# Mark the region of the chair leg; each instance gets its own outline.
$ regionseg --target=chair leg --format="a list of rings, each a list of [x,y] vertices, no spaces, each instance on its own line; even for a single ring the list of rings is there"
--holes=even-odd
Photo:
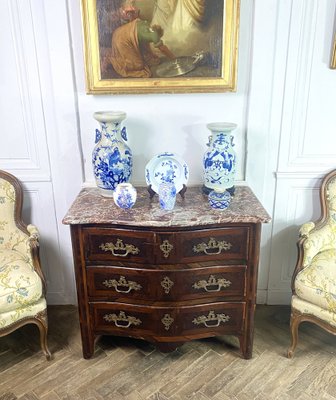
[[[301,321],[299,313],[298,315],[293,309],[291,313],[290,326],[291,340],[291,344],[287,352],[287,356],[288,358],[292,358],[293,354],[298,342],[298,328]]]
[[[47,342],[48,326],[48,324],[47,313],[45,309],[44,311],[40,313],[35,317],[36,323],[39,329],[40,335],[40,342],[41,348],[43,352],[47,359],[48,360],[52,359],[51,358],[51,354],[48,348]]]

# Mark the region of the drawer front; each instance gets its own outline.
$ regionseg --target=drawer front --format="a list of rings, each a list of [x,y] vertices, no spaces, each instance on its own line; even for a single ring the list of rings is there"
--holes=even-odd
[[[128,300],[135,299],[146,301],[179,301],[220,297],[232,297],[238,300],[244,298],[246,291],[246,266],[240,265],[233,266],[221,266],[190,269],[170,270],[151,270],[138,268],[102,267],[87,267],[88,283],[88,290],[91,297],[111,299],[124,299]]]
[[[90,303],[91,313],[93,317],[93,328],[96,333],[105,334],[113,333],[123,336],[145,337],[154,335],[169,336],[176,333],[176,309],[170,308],[132,305],[123,303]]]
[[[83,228],[84,240],[84,244],[85,256],[87,263],[95,263],[101,261],[124,261],[126,260],[132,262],[154,262],[153,247],[154,249],[154,234],[150,232],[137,231],[102,228]]]
[[[180,325],[180,333],[183,335],[199,335],[203,336],[204,334],[207,336],[222,333],[238,332],[242,330],[245,308],[245,303],[213,303],[213,304],[197,306],[183,307],[181,308],[179,317]]]
[[[153,276],[152,271],[138,268],[102,267],[97,267],[87,267],[88,285],[88,292],[90,297],[98,297],[112,299],[126,299],[155,300],[155,293],[153,293]]]
[[[203,230],[186,233],[182,233],[179,237],[180,258],[181,262],[187,262],[211,260],[248,260],[248,254],[249,232],[249,227],[238,227],[236,228],[226,228],[215,230]]]
[[[92,303],[90,304],[94,330],[97,334],[112,333],[127,336],[169,336],[181,336],[202,337],[234,332],[236,333],[242,330],[243,318],[245,310],[245,303],[216,303],[204,305],[173,307],[161,307],[133,305],[122,303]]]
[[[247,267],[244,265],[235,265],[233,266],[222,266],[203,268],[192,270],[181,280],[181,287],[184,293],[188,293],[187,299],[201,298],[228,297],[233,297],[243,299],[246,294],[246,281]]]

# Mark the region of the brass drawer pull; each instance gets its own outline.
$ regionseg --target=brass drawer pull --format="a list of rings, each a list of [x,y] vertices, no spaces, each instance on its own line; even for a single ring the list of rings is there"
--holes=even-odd
[[[142,289],[142,286],[136,282],[132,281],[127,281],[125,277],[121,275],[118,282],[116,279],[111,279],[107,280],[107,279],[103,282],[101,283],[104,285],[108,288],[112,288],[112,287],[119,293],[128,293],[132,290],[138,290]],[[122,288],[127,288],[126,290]]]
[[[105,321],[110,322],[114,322],[115,326],[121,328],[129,328],[132,324],[137,326],[141,324],[141,320],[133,316],[126,316],[125,312],[121,311],[120,311],[119,315],[114,314],[116,313],[110,314],[105,314],[103,318]]]
[[[194,252],[197,253],[203,252],[208,255],[215,255],[220,254],[223,250],[226,251],[232,248],[232,244],[225,241],[216,241],[215,238],[210,238],[208,243],[204,243],[204,242],[194,246],[193,249]],[[217,249],[217,251],[211,251],[214,250]]]
[[[193,288],[196,289],[203,289],[207,292],[218,292],[222,289],[220,288],[225,288],[229,287],[232,283],[231,281],[227,280],[224,278],[220,278],[216,279],[214,275],[211,275],[208,280],[208,281],[204,280],[200,280],[200,281],[194,283]],[[210,288],[213,287],[215,288]]]
[[[168,240],[164,240],[160,246],[160,248],[163,253],[165,258],[169,258],[168,257],[170,253],[173,249],[174,248],[172,244],[170,244]]]
[[[117,240],[116,244],[110,242],[108,243],[103,244],[103,243],[99,246],[102,250],[107,251],[111,251],[112,255],[118,257],[125,257],[129,254],[137,254],[141,251],[138,248],[131,244],[124,244],[122,240],[123,239],[117,239]]]
[[[221,323],[221,322],[225,323],[229,321],[231,317],[225,314],[216,314],[215,316],[215,313],[212,309],[207,316],[203,315],[194,318],[192,322],[196,325],[203,324],[207,327],[209,328],[218,327]]]
[[[174,282],[170,280],[168,276],[165,276],[161,282],[161,285],[164,290],[165,293],[168,294],[169,294],[171,288],[173,287],[174,283]]]
[[[174,317],[173,319],[170,314],[165,314],[163,318],[161,320],[162,323],[167,331],[169,330],[171,325],[174,321]]]

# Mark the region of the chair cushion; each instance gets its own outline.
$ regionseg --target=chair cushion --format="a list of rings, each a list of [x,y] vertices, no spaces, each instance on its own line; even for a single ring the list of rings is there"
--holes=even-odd
[[[298,297],[309,302],[329,311],[336,314],[336,249],[321,252],[315,256],[309,266],[305,267],[302,271],[299,272],[295,280],[295,290]]]
[[[0,314],[13,310],[22,309],[28,305],[36,302],[42,297],[42,283],[39,276],[32,267],[31,260],[20,253],[12,250],[0,250]]]
[[[293,309],[297,310],[298,311],[302,314],[307,314],[311,316],[314,316],[327,323],[332,326],[336,327],[336,313],[331,312],[327,310],[316,305],[299,298],[298,296],[294,295],[293,294],[291,304]]]

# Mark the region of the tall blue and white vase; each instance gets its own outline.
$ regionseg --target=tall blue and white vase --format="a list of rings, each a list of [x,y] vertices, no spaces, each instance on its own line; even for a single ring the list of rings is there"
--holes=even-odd
[[[160,207],[164,210],[172,210],[174,207],[176,199],[176,188],[173,182],[161,182],[159,185],[159,191],[158,189]]]
[[[96,183],[100,191],[103,196],[111,197],[118,184],[129,182],[132,171],[132,153],[130,148],[126,143],[127,139],[126,128],[122,128],[121,122],[126,118],[126,113],[121,111],[101,111],[93,113],[93,117],[100,123],[100,130],[96,128],[96,144],[93,150],[92,156],[93,170]]]
[[[209,192],[216,189],[222,191],[228,190],[232,195],[234,191],[234,184],[236,169],[236,154],[233,148],[234,145],[232,132],[238,125],[231,123],[219,122],[207,124],[207,128],[212,132],[209,138],[208,148],[204,155],[203,161],[204,173],[204,185],[203,189],[205,193],[209,194]]]

